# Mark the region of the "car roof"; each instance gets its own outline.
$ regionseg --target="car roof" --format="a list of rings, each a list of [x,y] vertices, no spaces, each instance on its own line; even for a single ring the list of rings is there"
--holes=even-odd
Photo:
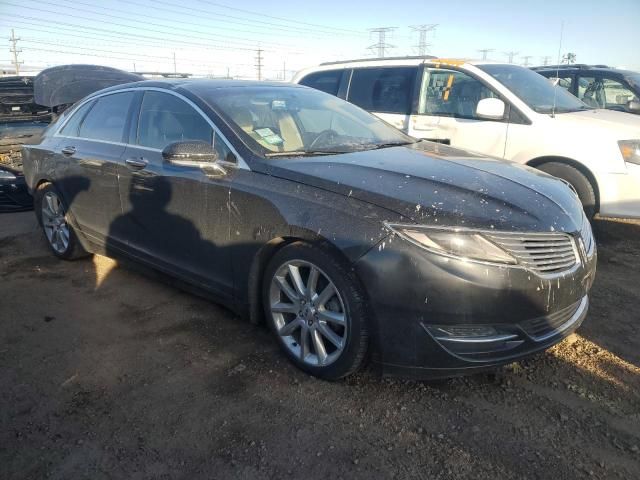
[[[532,67],[532,70],[539,72],[544,71],[544,72],[567,71],[580,71],[587,70],[585,71],[606,72],[619,73],[625,75],[638,73],[630,70],[611,67],[604,65],[571,64],[573,65],[562,64],[564,65],[552,65]]]
[[[92,96],[112,91],[119,91],[124,89],[137,88],[157,88],[170,90],[183,89],[192,92],[196,94],[205,90],[237,88],[264,87],[278,87],[305,88],[294,84],[283,82],[252,81],[246,80],[224,79],[203,79],[177,78],[175,79],[155,79],[121,84],[103,89],[91,94],[88,98]]]

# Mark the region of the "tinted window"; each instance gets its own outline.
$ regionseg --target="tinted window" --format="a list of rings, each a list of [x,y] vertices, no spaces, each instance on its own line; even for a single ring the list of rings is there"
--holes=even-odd
[[[308,86],[325,92],[337,96],[343,72],[343,70],[332,70],[330,71],[324,71],[312,73],[304,77],[299,83],[302,85]]]
[[[200,140],[211,144],[213,140],[213,129],[205,119],[200,114],[184,101],[173,95],[155,91],[147,91],[144,95],[139,116],[137,142],[140,145],[152,148],[161,149],[172,142],[188,140]]]
[[[100,97],[88,113],[82,122],[79,133],[80,137],[113,142],[122,142],[124,129],[132,100],[134,96],[134,92],[124,92]]]
[[[71,118],[67,122],[59,134],[67,136],[76,137],[77,138],[80,124],[85,116],[87,112],[95,102],[91,101],[81,106],[81,107],[71,114]]]
[[[397,68],[368,68],[354,69],[349,89],[348,100],[368,111],[384,113],[394,113],[409,114],[411,109],[411,96],[416,75],[416,67],[399,67]]]
[[[218,159],[221,160],[233,163],[237,161],[235,156],[230,149],[218,134],[213,134],[215,135],[214,144],[214,149],[218,155]]]
[[[451,70],[426,68],[424,73],[418,109],[418,113],[423,114],[441,116],[450,116],[464,118],[475,119],[477,105],[480,100],[486,98],[498,98],[495,93],[478,80],[462,72]]]

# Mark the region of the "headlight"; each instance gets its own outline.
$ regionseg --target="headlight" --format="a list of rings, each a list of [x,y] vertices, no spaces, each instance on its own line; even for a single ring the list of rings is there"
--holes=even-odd
[[[414,244],[431,252],[446,256],[450,256],[466,260],[480,261],[512,265],[518,263],[511,255],[493,243],[486,239],[479,232],[460,230],[447,230],[411,225],[386,224],[392,231]]]
[[[622,155],[626,163],[627,162],[632,163],[640,165],[640,140],[623,140],[618,142],[618,144]]]
[[[9,180],[15,180],[16,178],[16,176],[12,173],[8,171],[1,169],[0,170],[0,179]]]

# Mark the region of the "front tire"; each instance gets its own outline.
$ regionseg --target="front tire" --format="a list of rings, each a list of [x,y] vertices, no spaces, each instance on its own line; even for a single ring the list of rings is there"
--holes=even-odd
[[[267,266],[263,282],[263,303],[267,321],[286,355],[299,368],[315,376],[328,380],[335,380],[350,375],[363,366],[368,348],[368,336],[366,306],[362,289],[356,276],[341,260],[327,250],[302,242],[294,242],[284,247],[276,253]]]
[[[591,220],[597,212],[597,203],[595,189],[589,179],[578,169],[570,165],[559,162],[550,162],[537,166],[538,169],[556,177],[563,179],[572,185],[576,191],[581,202],[586,215]]]
[[[38,186],[34,196],[34,208],[39,223],[42,228],[47,243],[53,254],[62,259],[69,260],[79,258],[87,255],[87,252],[83,249],[71,224],[67,207],[64,203],[60,194],[53,184],[48,183]]]

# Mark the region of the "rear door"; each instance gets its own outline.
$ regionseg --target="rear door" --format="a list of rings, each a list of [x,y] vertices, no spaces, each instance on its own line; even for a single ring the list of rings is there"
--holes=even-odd
[[[485,98],[500,98],[498,94],[479,80],[464,72],[453,69],[425,67],[422,79],[417,113],[412,123],[412,134],[427,139],[449,144],[455,147],[503,158],[508,129],[508,114],[499,120],[485,120],[476,116],[476,108],[479,101]]]
[[[132,130],[130,145],[126,149],[119,177],[123,215],[112,225],[111,234],[113,241],[110,248],[125,249],[161,269],[204,285],[223,295],[230,294],[232,285],[231,256],[226,253],[229,235],[229,199],[230,183],[235,173],[233,165],[235,158],[223,140],[201,113],[185,99],[168,92],[147,89],[142,100],[136,126]],[[170,143],[185,140],[200,140],[215,144],[218,155],[228,166],[228,175],[221,177],[208,176],[206,166],[178,166],[164,163],[161,150]]]
[[[59,133],[60,139],[55,151],[66,167],[60,171],[60,177],[56,183],[84,233],[101,243],[106,240],[111,222],[121,214],[121,207],[117,176],[118,166],[125,149],[124,137],[127,130],[134,92],[130,91],[104,95],[83,105],[72,115]]]
[[[411,112],[418,70],[416,66],[398,66],[396,67],[368,67],[354,68],[351,77],[347,94],[348,101],[376,115],[395,127],[406,132],[408,131]]]

